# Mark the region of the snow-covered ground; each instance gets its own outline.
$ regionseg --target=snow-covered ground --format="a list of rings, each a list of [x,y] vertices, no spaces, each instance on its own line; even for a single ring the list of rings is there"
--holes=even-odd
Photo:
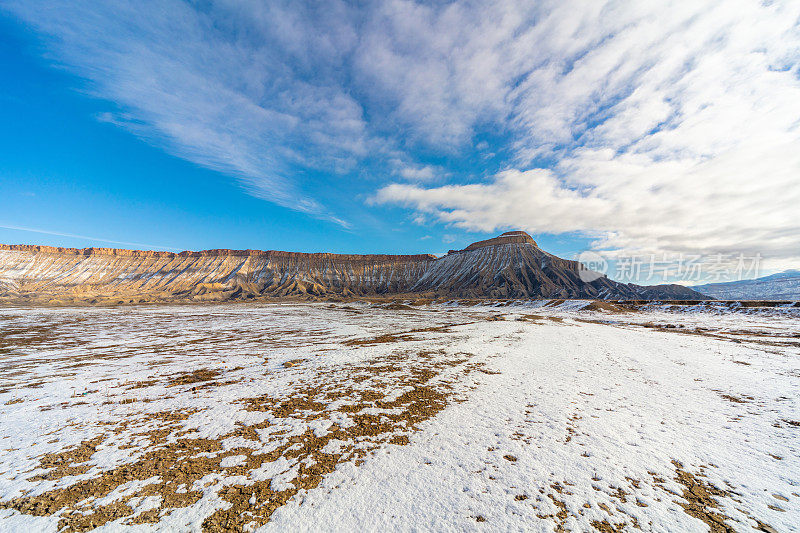
[[[638,528],[647,531],[800,531],[800,317],[794,312],[718,312],[701,309],[649,308],[634,312],[588,311],[584,302],[553,305],[391,307],[371,304],[250,304],[57,309],[0,309],[0,531],[116,530],[411,531],[615,531]]]

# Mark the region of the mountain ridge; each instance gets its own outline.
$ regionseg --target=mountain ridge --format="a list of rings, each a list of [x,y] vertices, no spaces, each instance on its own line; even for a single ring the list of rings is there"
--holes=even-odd
[[[247,249],[243,250],[225,249],[211,249],[195,251],[184,251],[178,252],[122,249],[118,248],[100,248],[96,247],[80,248],[53,247],[44,245],[0,244],[0,251],[18,251],[38,253],[54,253],[85,256],[94,255],[102,255],[140,257],[198,257],[231,256],[239,257],[254,256],[267,256],[323,258],[366,259],[435,260],[437,256],[430,254],[342,254],[323,252],[297,252],[274,250]]]
[[[800,299],[800,270],[792,269],[754,279],[698,285],[690,288],[701,293],[715,298],[745,300],[795,300]]]
[[[0,301],[26,303],[127,303],[173,301],[217,301],[298,297],[307,299],[412,296],[438,298],[500,298],[691,299],[708,299],[686,287],[665,285],[646,287],[616,282],[603,275],[591,276],[591,281],[584,281],[585,267],[576,261],[559,258],[540,249],[530,235],[516,230],[479,242],[439,258],[432,255],[344,254],[222,249],[176,252],[98,248],[75,249],[30,245],[0,245]]]

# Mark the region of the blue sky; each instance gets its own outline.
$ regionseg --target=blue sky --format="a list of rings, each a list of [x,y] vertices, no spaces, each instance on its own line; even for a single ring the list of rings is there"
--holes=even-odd
[[[512,228],[529,230],[545,250],[567,258],[589,249],[613,259],[634,256],[763,257],[765,271],[800,265],[800,153],[799,8],[797,2],[707,2],[695,7],[684,3],[603,1],[462,3],[381,2],[368,5],[240,2],[12,1],[0,7],[0,163],[0,242],[166,249],[249,248],[352,253],[440,253]]]
[[[221,247],[352,253],[439,253],[454,247],[461,247],[495,232],[471,232],[439,224],[415,224],[409,211],[391,206],[368,206],[365,202],[379,180],[361,174],[386,172],[380,168],[367,168],[332,177],[325,172],[298,168],[298,181],[328,184],[320,198],[346,221],[346,225],[259,198],[226,173],[212,170],[180,157],[103,119],[104,114],[119,111],[114,103],[86,94],[87,81],[54,64],[41,38],[13,17],[0,17],[0,65],[6,74],[0,79],[0,122],[13,126],[0,129],[1,191],[0,242],[79,247],[92,246],[177,250]],[[544,247],[567,255],[584,247],[586,240],[568,236],[540,235]],[[454,160],[451,167],[466,166],[464,161]],[[447,157],[434,157],[430,159],[446,162]]]

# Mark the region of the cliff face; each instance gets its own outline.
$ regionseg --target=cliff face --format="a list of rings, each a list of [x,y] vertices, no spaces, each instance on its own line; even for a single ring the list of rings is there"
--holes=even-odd
[[[144,301],[194,301],[244,299],[293,296],[304,297],[343,296],[350,297],[405,294],[421,294],[442,297],[507,298],[643,298],[642,287],[621,284],[602,277],[588,284],[580,279],[577,262],[561,259],[539,249],[533,239],[524,232],[510,232],[493,239],[482,241],[438,259],[431,255],[348,255],[249,250],[211,250],[176,253],[98,248],[76,249],[21,245],[0,245],[0,301],[55,303],[124,303]]]
[[[313,254],[273,251],[254,251],[212,250],[179,253],[102,249],[61,249],[45,247],[1,246],[0,251],[0,294],[17,295],[22,298],[89,299],[100,297],[155,300],[191,300],[244,298],[265,295],[277,296],[338,294],[349,296],[406,292],[413,281],[423,275],[427,264],[435,260],[433,255],[412,255],[408,256]]]

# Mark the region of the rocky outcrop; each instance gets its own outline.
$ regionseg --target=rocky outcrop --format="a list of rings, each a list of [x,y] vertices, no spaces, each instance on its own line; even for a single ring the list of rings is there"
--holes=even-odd
[[[530,235],[523,231],[513,231],[504,233],[497,237],[490,239],[476,242],[471,244],[462,251],[470,251],[489,246],[493,246],[503,244],[530,244],[536,247],[536,243]],[[456,251],[451,251],[450,253],[458,252]]]
[[[284,297],[359,297],[405,295],[426,295],[430,297],[485,298],[568,298],[647,299],[646,294],[657,294],[656,288],[621,284],[602,276],[590,282],[581,280],[579,263],[559,258],[540,249],[526,232],[509,232],[495,238],[478,242],[440,258],[430,255],[354,255],[223,249],[181,253],[98,248],[77,249],[22,245],[0,245],[0,301],[52,303],[133,303],[143,301],[206,301]],[[705,299],[702,295],[689,291],[680,295],[682,299]]]

